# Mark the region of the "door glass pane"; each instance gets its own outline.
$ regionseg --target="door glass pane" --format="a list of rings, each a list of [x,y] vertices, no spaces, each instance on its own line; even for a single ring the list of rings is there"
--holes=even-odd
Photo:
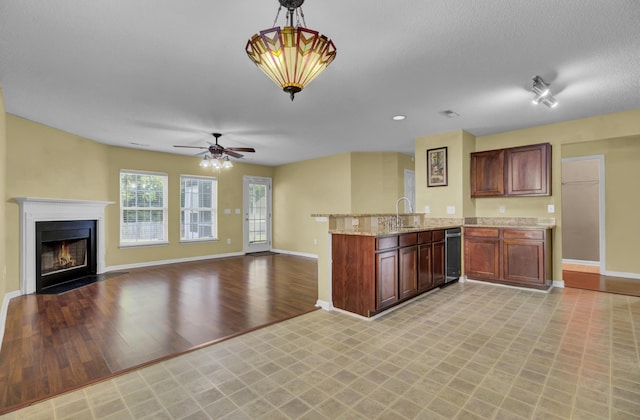
[[[267,186],[262,184],[256,184],[250,183],[249,186],[249,239],[249,243],[255,243],[266,242],[267,238],[267,220],[268,216],[267,211]]]

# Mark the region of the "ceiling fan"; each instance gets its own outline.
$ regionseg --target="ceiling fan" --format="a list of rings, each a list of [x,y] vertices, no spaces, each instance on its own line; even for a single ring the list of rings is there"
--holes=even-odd
[[[215,143],[208,142],[210,146],[194,146],[178,145],[174,145],[174,147],[187,148],[206,149],[211,154],[213,158],[220,158],[224,154],[237,158],[241,158],[245,156],[237,152],[255,152],[255,148],[241,147],[232,147],[226,148],[219,144],[218,139],[223,135],[220,133],[211,133],[215,138]]]

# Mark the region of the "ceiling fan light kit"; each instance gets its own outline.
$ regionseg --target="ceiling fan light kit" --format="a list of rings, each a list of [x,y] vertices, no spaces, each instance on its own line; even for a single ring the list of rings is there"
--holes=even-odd
[[[336,55],[336,48],[332,41],[317,31],[306,28],[306,24],[303,13],[300,8],[305,0],[279,0],[280,6],[275,20],[277,20],[281,8],[286,7],[288,25],[283,28],[275,26],[253,35],[248,41],[245,49],[250,59],[275,83],[288,93],[292,101],[296,93],[300,92],[328,66],[334,59]],[[297,18],[297,26],[294,26],[294,14]],[[304,26],[300,26],[301,19]]]
[[[232,147],[226,148],[219,144],[218,139],[223,135],[219,133],[211,133],[215,138],[215,143],[209,143],[209,146],[197,146],[175,145],[173,147],[186,148],[206,149],[207,151],[200,162],[200,166],[204,168],[210,167],[214,169],[219,169],[223,168],[227,169],[233,167],[233,163],[230,161],[229,156],[237,158],[242,158],[245,156],[237,152],[255,152],[255,148],[245,147]]]

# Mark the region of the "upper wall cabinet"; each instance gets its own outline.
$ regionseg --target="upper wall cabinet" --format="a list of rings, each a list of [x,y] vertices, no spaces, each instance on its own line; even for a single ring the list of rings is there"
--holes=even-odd
[[[551,145],[547,143],[533,145],[471,153],[471,197],[522,196],[540,196],[551,195]]]
[[[504,186],[505,150],[492,150],[483,152],[471,153],[471,197],[483,197],[500,196],[504,195],[505,190]]]

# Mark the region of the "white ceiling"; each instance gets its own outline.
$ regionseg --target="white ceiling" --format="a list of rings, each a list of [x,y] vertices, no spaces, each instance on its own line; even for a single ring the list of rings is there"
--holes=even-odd
[[[271,27],[279,5],[277,0],[133,0],[4,0],[0,2],[0,79],[7,112],[110,145],[141,148],[173,153],[194,154],[197,150],[172,148],[174,144],[205,146],[211,132],[222,132],[221,145],[257,148],[244,159],[251,163],[275,165],[350,151],[395,151],[413,154],[415,137],[459,129],[480,135],[640,108],[640,0],[409,0],[386,2],[367,0],[309,0],[302,6],[308,27],[329,36],[337,46],[337,59],[292,101],[245,56],[245,41],[257,31]],[[533,76],[541,75],[560,104],[556,109],[531,105]],[[452,120],[439,112],[451,109],[461,116]],[[391,121],[396,113],[408,116],[404,122]],[[281,12],[277,25],[285,23]]]

